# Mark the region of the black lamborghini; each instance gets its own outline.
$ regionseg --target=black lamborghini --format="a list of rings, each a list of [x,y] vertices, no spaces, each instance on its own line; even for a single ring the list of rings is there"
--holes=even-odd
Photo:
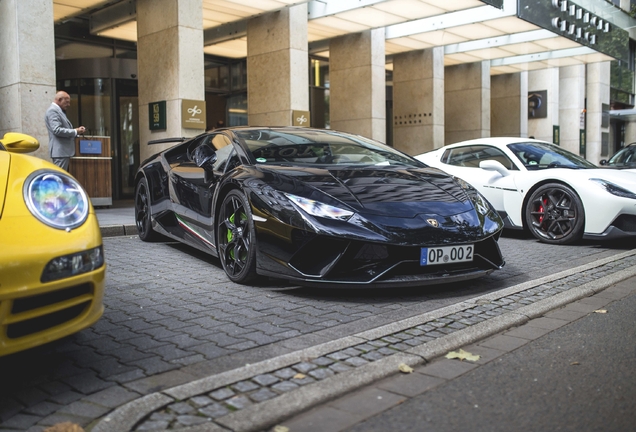
[[[415,286],[476,278],[501,268],[504,261],[497,242],[504,224],[490,204],[471,186],[386,145],[360,136],[329,130],[287,127],[238,127],[215,130],[181,142],[143,162],[135,178],[135,218],[140,238],[145,241],[169,237],[218,257],[229,279],[238,283],[250,283],[259,275],[283,279],[305,286],[334,287],[392,287]]]

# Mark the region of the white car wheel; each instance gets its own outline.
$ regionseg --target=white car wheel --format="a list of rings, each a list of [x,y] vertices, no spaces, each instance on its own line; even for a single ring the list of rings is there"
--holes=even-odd
[[[534,236],[542,242],[554,244],[569,244],[580,240],[583,234],[585,216],[581,201],[577,194],[568,186],[558,183],[548,183],[538,188],[531,196],[527,204],[525,214],[528,227]]]

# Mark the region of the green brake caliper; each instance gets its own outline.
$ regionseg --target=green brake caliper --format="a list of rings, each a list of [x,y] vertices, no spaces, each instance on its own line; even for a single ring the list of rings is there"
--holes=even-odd
[[[228,229],[227,230],[227,240],[228,244],[232,242],[233,236],[232,230]],[[235,213],[230,216],[229,220],[234,226],[235,214]],[[231,259],[234,259],[234,249],[230,250],[230,255]]]
[[[227,239],[228,245],[233,239],[233,234],[232,232],[229,228],[227,231]],[[232,224],[236,226],[235,221],[236,212],[230,216],[229,220]],[[239,217],[241,221],[246,221],[248,216],[244,213],[240,213]],[[234,249],[233,249],[231,250],[230,251],[230,255],[231,259],[235,259],[234,253]],[[245,259],[245,256],[241,258]]]

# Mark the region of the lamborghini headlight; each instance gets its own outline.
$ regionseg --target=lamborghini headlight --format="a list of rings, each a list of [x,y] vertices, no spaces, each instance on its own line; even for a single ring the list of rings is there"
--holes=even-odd
[[[469,191],[475,190],[471,185],[459,177],[453,176],[453,180],[461,186],[464,190]]]
[[[471,185],[462,179],[458,177],[453,177],[456,182],[461,186],[470,198],[473,203],[476,210],[482,215],[486,215],[493,210],[494,213],[494,209],[488,201]]]
[[[353,212],[313,200],[286,193],[285,196],[294,204],[307,213],[313,216],[346,221],[350,219],[354,214]]]
[[[473,195],[473,202],[477,211],[484,216],[491,212],[492,208],[490,204],[479,192],[475,191],[475,195]]]
[[[24,184],[23,194],[27,207],[34,216],[43,223],[56,229],[71,229],[82,225],[87,219],[90,205],[87,195],[79,183],[68,175],[55,171],[36,171],[27,178]]]
[[[611,182],[602,179],[596,178],[591,178],[590,180],[598,184],[604,188],[608,192],[616,196],[633,199],[636,199],[636,193],[630,191],[626,189]]]

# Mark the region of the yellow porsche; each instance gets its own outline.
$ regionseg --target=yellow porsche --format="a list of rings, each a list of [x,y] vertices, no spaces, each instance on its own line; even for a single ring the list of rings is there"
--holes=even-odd
[[[0,141],[0,357],[34,347],[77,332],[95,323],[103,313],[103,295],[105,279],[105,264],[100,229],[90,201],[82,186],[67,172],[47,161],[23,154],[39,149],[39,142],[34,138],[20,133],[7,133]]]

